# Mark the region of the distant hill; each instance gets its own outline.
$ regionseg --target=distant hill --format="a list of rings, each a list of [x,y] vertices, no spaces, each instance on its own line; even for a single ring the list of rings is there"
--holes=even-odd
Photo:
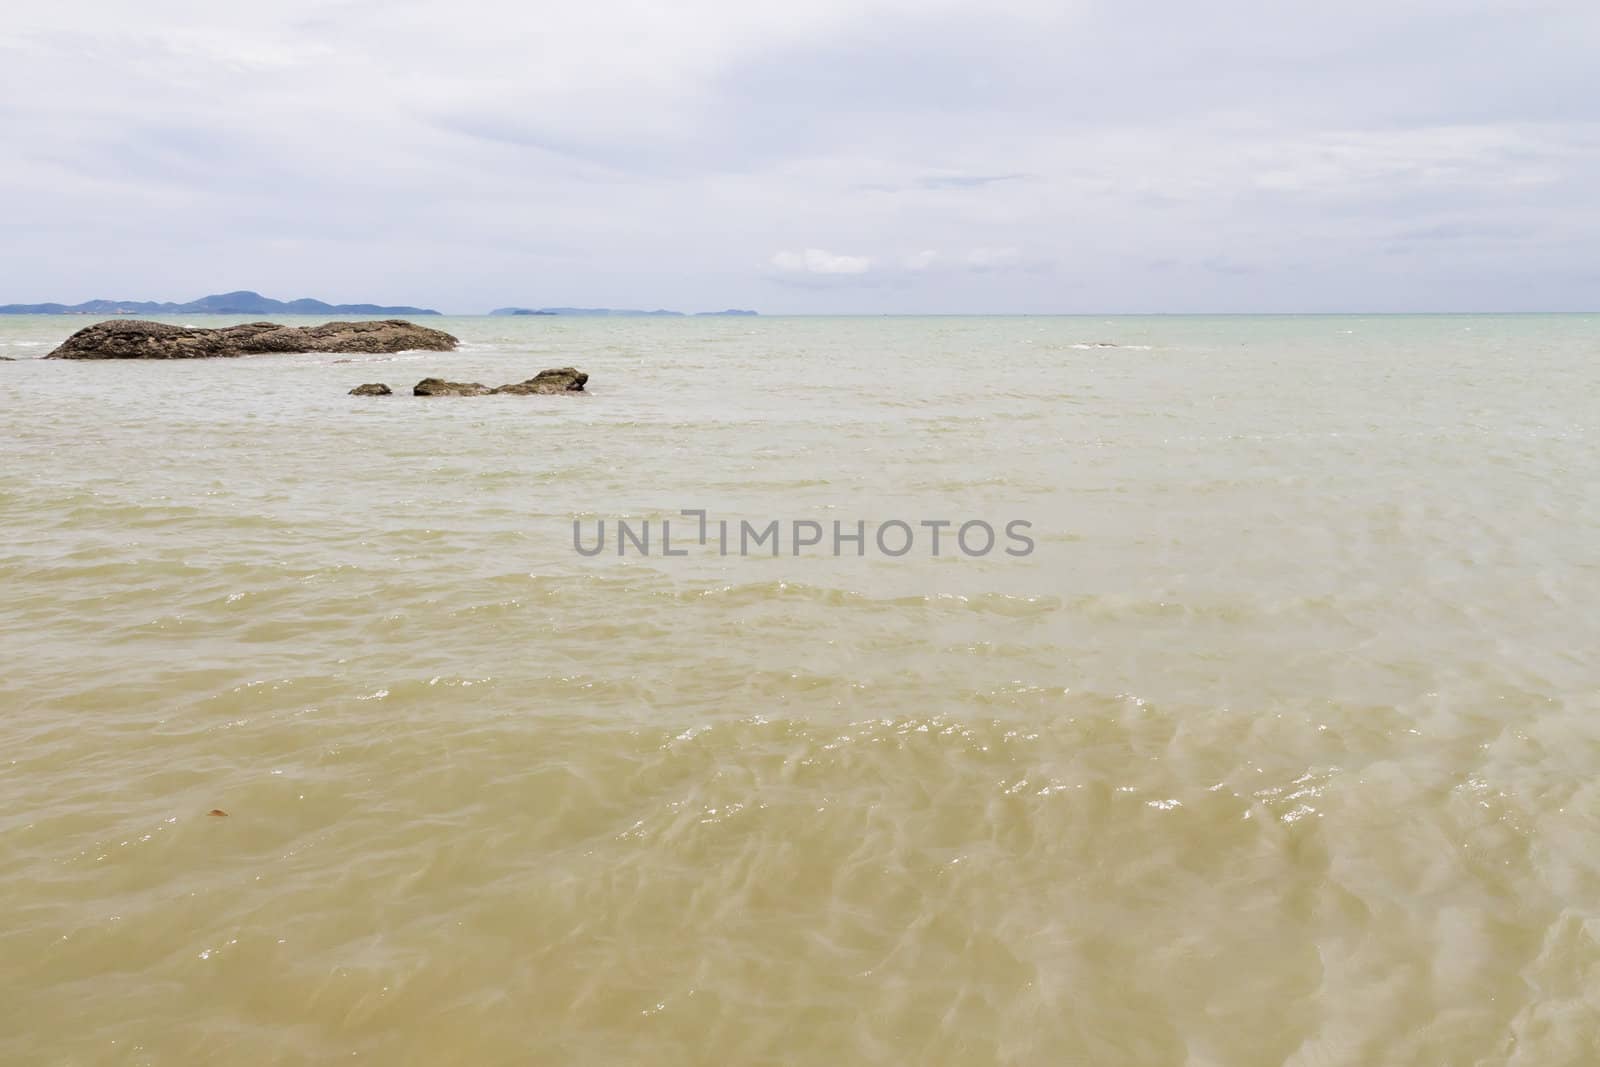
[[[186,314],[268,314],[408,316],[439,315],[435,310],[406,306],[384,306],[372,304],[332,304],[309,298],[286,301],[271,299],[251,291],[238,291],[224,294],[215,294],[185,303],[136,301],[93,300],[74,305],[65,305],[57,303],[0,305],[0,314],[156,314],[163,315]]]
[[[660,309],[655,310],[559,307],[533,309],[527,308],[508,307],[496,309],[489,313],[494,316],[581,316],[604,317],[683,317],[683,312]],[[730,309],[723,311],[695,313],[700,316],[723,316],[727,315],[754,316],[757,312],[749,310]]]

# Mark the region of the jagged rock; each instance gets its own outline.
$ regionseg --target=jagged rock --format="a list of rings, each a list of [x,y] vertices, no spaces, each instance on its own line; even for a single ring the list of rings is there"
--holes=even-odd
[[[416,384],[413,391],[414,396],[474,396],[490,394],[494,391],[479,383],[452,382],[438,378],[426,378]]]
[[[388,396],[393,392],[385,383],[367,383],[352,389],[349,394],[353,396]]]
[[[493,390],[494,393],[525,395],[536,394],[550,394],[582,391],[588,379],[588,375],[571,367],[543,370],[533,377],[520,383],[507,384]]]
[[[44,358],[71,359],[154,359],[232,357],[257,354],[327,352],[385,353],[422,349],[440,351],[454,350],[458,340],[451,335],[398,319],[331,323],[308,327],[289,327],[265,321],[219,328],[192,328],[140,320],[111,320],[80,329]]]

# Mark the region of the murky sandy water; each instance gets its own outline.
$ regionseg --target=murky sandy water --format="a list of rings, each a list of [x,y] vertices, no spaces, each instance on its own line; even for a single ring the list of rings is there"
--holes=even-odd
[[[1592,317],[710,320],[447,320],[463,351],[390,357],[268,357],[200,363],[0,363],[0,1060],[9,1063],[1061,1063],[1158,1065],[1589,1064],[1600,1055],[1600,318]],[[790,555],[578,556],[571,521],[680,522],[685,507],[752,522],[1031,521],[1033,554]],[[500,384],[571,362],[592,374],[589,397],[349,398],[352,385],[437,375]],[[0,355],[38,356],[84,319],[0,318]]]

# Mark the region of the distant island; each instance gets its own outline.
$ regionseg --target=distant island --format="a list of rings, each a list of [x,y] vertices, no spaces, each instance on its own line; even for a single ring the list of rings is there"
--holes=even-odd
[[[554,307],[534,309],[528,308],[509,307],[496,309],[489,313],[493,316],[587,316],[638,317],[682,317],[686,313],[662,309],[651,310],[598,308]],[[741,309],[729,309],[720,311],[694,313],[696,317],[715,316],[756,316],[757,311]]]
[[[295,315],[324,316],[335,315],[389,317],[441,315],[437,310],[408,306],[392,306],[372,304],[333,304],[310,298],[282,301],[266,297],[254,291],[237,291],[207,296],[184,303],[101,299],[69,305],[60,303],[19,304],[0,305],[0,315],[102,315],[106,316],[214,314],[225,315]],[[686,313],[663,309],[654,310],[563,307],[533,308],[507,307],[493,310],[488,314],[497,316],[684,317]],[[693,313],[695,317],[718,316],[757,316],[757,311],[742,308]]]
[[[309,298],[286,301],[271,299],[250,290],[208,296],[185,303],[137,301],[93,300],[74,305],[65,305],[57,303],[0,305],[0,314],[67,315],[90,314],[125,315],[226,314],[230,315],[261,314],[410,316],[440,315],[436,310],[405,306],[386,306],[371,304],[332,304]]]

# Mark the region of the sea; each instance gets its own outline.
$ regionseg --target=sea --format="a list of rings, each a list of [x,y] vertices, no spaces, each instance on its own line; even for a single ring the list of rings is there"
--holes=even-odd
[[[1600,1062],[1600,315],[428,318],[463,341],[458,351],[86,363],[37,359],[91,318],[0,316],[0,539],[0,1062],[11,1064],[1030,1064],[1159,1067],[1577,1066]],[[425,376],[498,386],[566,365],[590,375],[581,395],[411,396]],[[394,396],[347,395],[380,381]]]

